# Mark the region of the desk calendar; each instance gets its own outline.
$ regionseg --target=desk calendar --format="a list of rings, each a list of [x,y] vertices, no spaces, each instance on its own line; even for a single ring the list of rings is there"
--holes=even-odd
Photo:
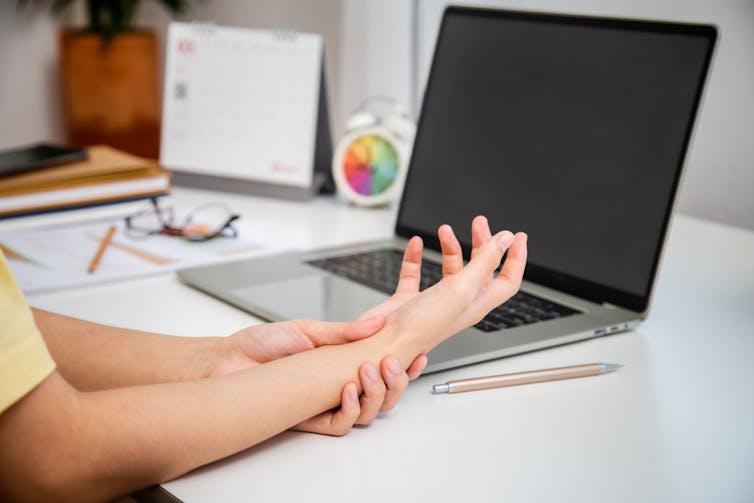
[[[323,39],[320,35],[285,31],[256,30],[187,23],[172,23],[168,29],[160,162],[174,173],[174,183],[206,188],[301,199],[311,196],[320,186],[329,167],[332,149],[326,100]]]

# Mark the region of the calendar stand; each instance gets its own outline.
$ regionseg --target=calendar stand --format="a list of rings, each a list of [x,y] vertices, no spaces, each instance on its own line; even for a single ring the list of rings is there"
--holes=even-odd
[[[171,170],[173,184],[210,190],[241,193],[257,196],[295,200],[308,200],[320,193],[331,194],[335,192],[334,181],[332,175],[332,163],[333,149],[324,67],[323,63],[320,85],[317,126],[315,135],[314,173],[311,187],[303,188],[280,184],[188,172],[177,170]]]
[[[318,55],[318,77],[311,71],[301,78],[302,82],[311,84],[311,90],[318,84],[318,97],[308,96],[317,100],[313,110],[302,120],[306,124],[308,119],[314,119],[314,129],[305,130],[313,148],[308,154],[311,164],[310,182],[305,185],[285,180],[278,184],[267,172],[260,177],[237,168],[233,173],[218,172],[217,168],[230,158],[237,165],[243,161],[243,152],[221,151],[227,144],[216,138],[209,138],[205,141],[188,135],[194,133],[191,127],[203,126],[196,115],[190,116],[192,120],[185,120],[185,112],[172,94],[184,79],[189,93],[196,87],[196,73],[183,77],[175,66],[181,64],[180,55],[171,54],[169,45],[166,61],[165,105],[161,159],[164,166],[171,171],[173,184],[213,190],[227,191],[259,196],[297,200],[307,200],[319,193],[334,193],[331,165],[333,152],[325,71],[324,43],[320,41],[320,51]],[[196,44],[204,43],[207,37],[216,37],[216,30],[229,30],[237,42],[248,32],[259,38],[261,31],[208,26],[193,27],[196,32]],[[194,43],[193,39],[172,32],[174,28],[180,34],[190,33],[185,25],[174,23],[168,37],[168,43],[175,45],[172,49],[178,53],[187,41]],[[284,31],[278,38],[295,42],[298,34]],[[274,140],[268,136],[277,133],[268,132],[262,147]],[[286,148],[279,148],[281,159],[290,151]],[[264,96],[256,96],[257,102],[264,106]],[[242,142],[237,146],[249,148],[249,142]],[[307,55],[312,56],[310,43]],[[311,43],[313,35],[306,35]],[[290,150],[295,150],[299,145],[294,145]],[[268,68],[262,67],[263,73]],[[214,157],[211,152],[218,152]]]

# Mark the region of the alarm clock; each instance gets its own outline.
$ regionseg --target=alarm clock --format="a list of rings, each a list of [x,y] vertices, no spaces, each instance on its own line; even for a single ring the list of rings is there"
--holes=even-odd
[[[332,166],[333,176],[338,192],[345,199],[359,206],[376,206],[389,203],[401,193],[407,170],[410,152],[415,132],[415,125],[405,112],[392,98],[381,96],[373,96],[365,100],[346,122],[346,133],[335,148]],[[389,112],[383,115],[374,112],[378,105],[389,105]]]

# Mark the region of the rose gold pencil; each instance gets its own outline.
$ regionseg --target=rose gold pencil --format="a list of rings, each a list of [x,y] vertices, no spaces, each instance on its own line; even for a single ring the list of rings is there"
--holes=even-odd
[[[94,256],[90,262],[88,268],[88,273],[92,273],[96,270],[103,255],[105,251],[109,245],[116,230],[116,225],[111,225],[102,240]]]
[[[444,384],[437,384],[433,386],[432,393],[438,394],[445,393],[454,393],[527,384],[573,378],[600,375],[617,370],[624,365],[609,363],[591,363],[579,365],[506,374],[471,378],[448,381]]]

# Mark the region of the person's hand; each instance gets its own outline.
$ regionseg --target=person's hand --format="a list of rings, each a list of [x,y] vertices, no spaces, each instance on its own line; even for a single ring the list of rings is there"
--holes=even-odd
[[[385,320],[379,315],[347,323],[327,322],[307,319],[265,324],[249,327],[220,340],[218,355],[203,377],[215,377],[259,365],[290,355],[325,345],[353,342],[371,336],[382,328]],[[409,381],[418,377],[427,363],[426,356],[420,355],[412,363],[404,372],[400,363],[394,356],[387,356],[381,361],[379,372],[371,362],[364,362],[359,369],[359,377],[363,392],[359,398],[355,383],[347,382],[342,391],[341,406],[309,419],[295,426],[295,430],[334,435],[345,435],[353,425],[368,425],[381,413],[393,408],[405,390]]]
[[[492,236],[486,218],[479,216],[472,222],[472,256],[468,264],[464,266],[460,245],[449,226],[445,225],[438,230],[443,254],[442,260],[443,276],[441,281],[419,294],[415,293],[419,286],[421,259],[420,254],[415,262],[404,265],[401,275],[404,286],[411,296],[388,314],[386,326],[380,333],[380,337],[386,336],[393,347],[401,350],[401,354],[406,356],[405,348],[409,347],[417,350],[408,354],[421,354],[427,352],[452,335],[478,322],[488,313],[514,295],[520,287],[527,258],[527,235],[521,232],[514,234],[505,230]],[[507,250],[507,257],[498,274],[494,273]]]
[[[426,364],[426,358],[421,355],[403,372],[400,361],[395,356],[387,356],[381,361],[379,372],[371,362],[366,362],[361,365],[358,372],[363,391],[361,397],[357,397],[357,386],[352,382],[347,383],[341,393],[341,404],[338,408],[325,412],[296,425],[294,430],[338,436],[345,435],[355,425],[368,425],[381,413],[393,408],[411,380],[417,379]]]
[[[420,293],[421,268],[423,248],[423,240],[419,237],[414,235],[408,242],[404,252],[398,282],[394,294],[384,302],[370,309],[359,316],[358,320],[365,320],[376,316],[385,317]],[[463,267],[462,249],[451,227],[446,224],[437,229],[442,253],[443,277],[456,273],[459,265]],[[491,235],[487,219],[483,216],[477,216],[472,222],[472,258],[483,243],[490,239]],[[426,354],[420,354],[415,361],[420,361],[422,368],[426,366],[427,362]]]
[[[420,237],[414,236],[408,242],[404,253],[397,286],[393,295],[384,302],[370,309],[357,318],[361,320],[376,316],[386,316],[420,293],[421,268],[423,248],[423,243]],[[444,224],[438,228],[438,237],[441,245],[443,278],[456,273],[463,267],[462,249],[450,225]],[[473,219],[471,227],[473,249],[470,256],[474,257],[481,246],[492,237],[486,217],[478,216]]]

